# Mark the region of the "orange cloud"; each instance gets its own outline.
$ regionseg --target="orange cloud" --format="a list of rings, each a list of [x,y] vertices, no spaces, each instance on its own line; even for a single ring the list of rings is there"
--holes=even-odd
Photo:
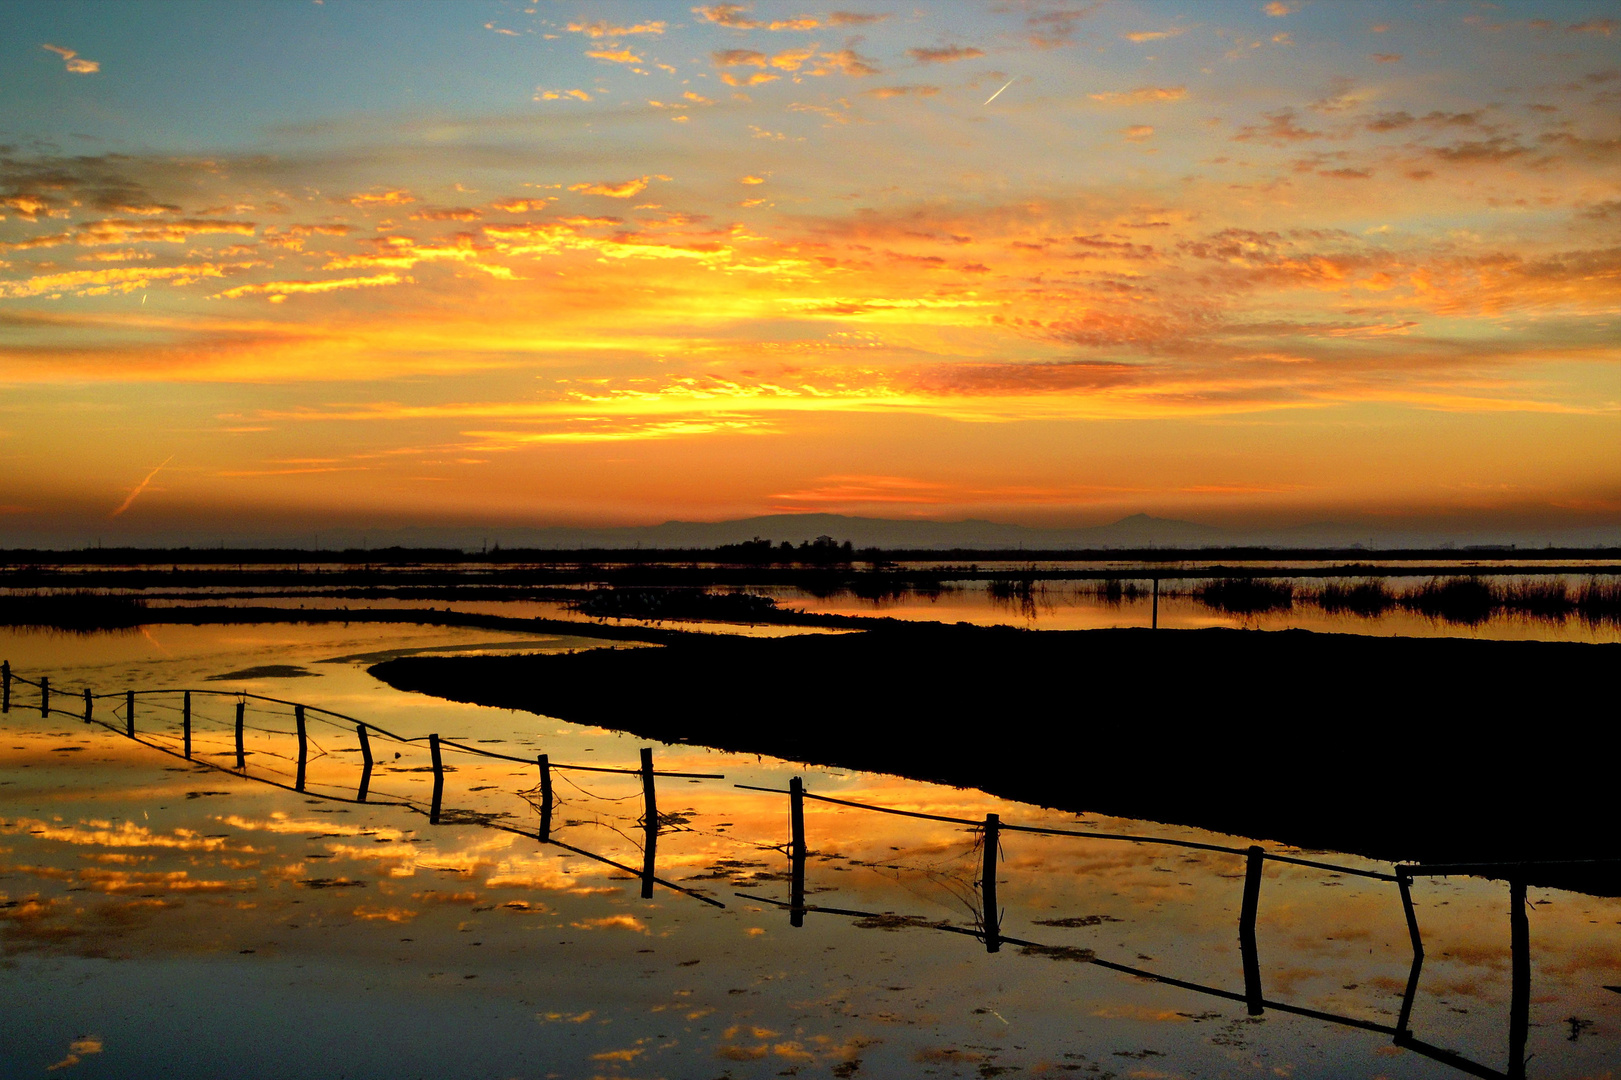
[[[584,182],[570,185],[568,189],[570,191],[613,198],[631,198],[646,189],[652,177],[644,176],[639,178],[620,182],[600,182],[596,183]]]
[[[1188,96],[1186,86],[1158,87],[1142,87],[1128,91],[1104,92],[1093,93],[1088,95],[1091,99],[1109,104],[1149,104],[1182,100]]]
[[[940,92],[940,87],[929,85],[897,85],[899,86],[880,87],[865,91],[866,94],[880,99],[886,99],[901,96],[934,96]]]
[[[81,58],[75,51],[50,44],[43,44],[42,48],[60,55],[65,63],[65,68],[68,72],[83,74],[94,73],[100,70],[100,62]]]
[[[951,45],[937,48],[909,48],[906,54],[919,63],[934,63],[951,62],[982,57],[986,54],[980,48]]]
[[[657,21],[624,26],[609,24],[601,19],[590,23],[570,23],[566,28],[571,32],[582,33],[592,38],[615,37],[642,34],[662,35],[667,25],[664,21]]]
[[[779,20],[756,20],[748,17],[750,6],[735,4],[720,4],[707,7],[698,7],[691,10],[713,23],[735,29],[762,29],[774,31],[814,29],[822,25],[817,19],[803,16]],[[870,17],[855,16],[845,13],[845,23],[872,21]]]
[[[248,284],[217,293],[214,298],[234,299],[252,295],[267,295],[274,303],[288,295],[301,294],[315,294],[348,289],[385,286],[412,282],[411,278],[392,273],[385,273],[366,277],[356,277],[318,281],[282,281]]]
[[[627,49],[609,50],[608,49],[587,51],[586,55],[591,58],[622,64],[629,64],[642,63],[643,59]]]
[[[1148,31],[1130,32],[1123,35],[1129,41],[1140,44],[1179,36],[1185,32],[1185,28],[1174,28],[1169,30],[1159,31]]]
[[[347,200],[352,204],[363,209],[372,206],[393,206],[406,205],[418,201],[409,191],[402,189],[394,189],[380,192],[358,194]]]

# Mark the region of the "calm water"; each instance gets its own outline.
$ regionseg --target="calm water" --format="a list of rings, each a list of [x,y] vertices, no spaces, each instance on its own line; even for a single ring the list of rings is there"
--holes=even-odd
[[[809,903],[870,916],[809,912],[798,929],[773,901],[788,900],[787,799],[733,785],[783,788],[797,774],[813,793],[948,816],[1156,835],[1241,846],[1249,841],[1145,823],[1055,814],[967,791],[685,747],[654,747],[659,770],[726,774],[724,780],[660,780],[656,876],[724,907],[660,884],[642,899],[641,789],[634,776],[558,771],[554,835],[573,851],[520,835],[537,829],[535,766],[451,754],[444,825],[407,806],[356,805],[312,796],[354,794],[359,762],[354,730],[311,716],[308,794],[292,792],[184,762],[61,714],[41,719],[33,687],[18,687],[0,725],[0,1075],[217,1076],[717,1077],[943,1075],[1450,1077],[1465,1074],[1392,1043],[1390,1036],[1271,1009],[1253,1018],[1239,1002],[1085,963],[1086,956],[1236,993],[1244,988],[1237,929],[1245,861],[1233,855],[1163,846],[1003,833],[998,878],[1003,934],[1060,948],[1044,954],[1006,945],[993,956],[972,936],[915,924],[978,925],[981,851],[976,830],[809,801],[806,811]],[[596,728],[395,692],[364,673],[374,659],[411,652],[553,650],[586,647],[584,639],[401,627],[169,627],[88,638],[0,632],[0,653],[23,675],[49,674],[61,706],[82,707],[74,693],[166,686],[242,690],[317,704],[413,737],[431,732],[523,758],[546,752],[553,762],[634,767],[642,743]],[[1266,998],[1389,1027],[1396,1022],[1412,956],[1395,886],[1353,875],[1268,863],[1256,931]],[[1611,1076],[1620,1048],[1621,902],[1532,888],[1530,1077]],[[1510,948],[1506,885],[1452,877],[1413,885],[1427,953],[1410,1022],[1416,1037],[1502,1071],[1509,1051]],[[423,746],[378,741],[370,798],[425,806],[431,779]],[[291,782],[291,710],[254,702],[246,714],[250,775]],[[195,696],[197,755],[230,761],[234,698]],[[166,745],[178,745],[178,697],[142,696],[136,727]],[[209,680],[274,664],[308,673]],[[96,715],[123,723],[121,699],[98,699]],[[1324,856],[1343,867],[1389,869],[1352,856]]]

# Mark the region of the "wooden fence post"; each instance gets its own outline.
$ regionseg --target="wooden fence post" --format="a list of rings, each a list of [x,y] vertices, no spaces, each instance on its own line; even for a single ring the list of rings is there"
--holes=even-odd
[[[90,688],[84,689],[84,719],[86,723],[91,723],[93,718],[93,696]]]
[[[1245,985],[1246,1004],[1250,1015],[1259,1015],[1263,1011],[1261,986],[1255,928],[1258,909],[1258,899],[1265,857],[1264,850],[1258,846],[1248,848],[1245,883],[1240,920],[1240,939]]]
[[[244,771],[246,763],[245,758],[244,733],[245,713],[245,701],[237,701],[235,709],[235,739],[237,768]]]
[[[1157,630],[1157,619],[1159,603],[1160,581],[1158,575],[1152,579],[1152,605],[1151,628]]]
[[[789,851],[791,867],[790,921],[793,927],[803,927],[804,915],[805,866],[807,854],[803,808],[803,779],[797,776],[790,779],[790,824],[791,834]]]
[[[11,685],[11,669],[8,660],[0,662],[0,713],[9,713],[10,707]]]
[[[192,756],[192,736],[191,693],[188,689],[183,695],[182,719],[183,731],[183,750],[185,758],[189,760]]]
[[[644,793],[644,819],[647,827],[656,829],[658,821],[652,754],[651,748],[643,747],[640,752],[641,760],[641,771]]]
[[[126,736],[133,738],[135,734],[135,694],[132,690],[126,692]]]
[[[40,681],[41,693],[41,703],[40,708],[42,717],[49,717],[49,699],[50,695],[49,680],[48,676],[42,676]]]
[[[549,842],[551,828],[552,806],[552,780],[548,754],[541,754],[536,757],[540,778],[541,800],[541,820],[538,839]]]
[[[434,778],[430,814],[430,824],[438,824],[441,812],[441,807],[443,788],[443,768],[439,737],[437,733],[429,735],[430,749]]]
[[[364,723],[357,723],[357,733],[359,740],[363,763],[362,775],[358,788],[357,801],[366,802],[373,765],[373,758],[369,742],[369,736]]]
[[[984,822],[982,878],[982,921],[987,952],[996,953],[1000,950],[999,916],[996,887],[997,860],[1000,827],[998,814],[988,813]]]
[[[297,768],[295,784],[295,790],[302,792],[305,786],[307,761],[307,735],[306,730],[305,707],[301,705],[296,705],[294,714],[298,749]]]

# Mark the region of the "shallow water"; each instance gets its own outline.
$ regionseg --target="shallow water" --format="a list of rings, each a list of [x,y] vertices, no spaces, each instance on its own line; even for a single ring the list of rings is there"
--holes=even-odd
[[[1083,955],[1243,995],[1238,928],[1244,857],[1188,848],[1003,832],[997,874],[1002,934],[1061,948],[1045,955],[899,920],[809,911],[798,929],[773,901],[788,901],[787,798],[732,785],[782,788],[795,775],[814,793],[957,818],[1131,833],[1242,847],[1249,841],[1160,825],[1057,814],[969,791],[679,746],[653,747],[658,770],[725,774],[725,780],[660,779],[655,875],[725,907],[660,884],[643,900],[642,791],[635,776],[557,770],[553,836],[574,850],[538,842],[535,765],[448,752],[444,822],[429,825],[426,748],[373,738],[377,766],[365,806],[315,795],[355,796],[360,755],[352,725],[312,712],[304,794],[189,763],[63,713],[41,718],[33,686],[14,685],[13,711],[0,719],[0,1000],[7,1020],[0,1075],[43,1075],[50,1067],[116,1076],[778,1076],[994,1075],[1416,1077],[1464,1075],[1374,1032],[1271,1009],[1250,1017],[1243,1003],[1085,963]],[[25,676],[49,675],[60,707],[82,709],[81,691],[193,687],[195,755],[231,765],[234,690],[306,702],[412,737],[434,732],[474,747],[562,764],[635,768],[641,743],[598,728],[399,693],[364,673],[370,657],[408,650],[550,650],[586,647],[584,639],[396,626],[153,627],[140,634],[76,636],[0,633],[0,654]],[[1412,959],[1397,889],[1386,881],[1272,862],[1261,885],[1256,937],[1265,998],[1388,1027],[1395,1024]],[[808,903],[853,912],[892,913],[973,932],[980,918],[978,830],[811,801],[806,805]],[[1531,888],[1530,1077],[1603,1076],[1621,1047],[1621,938],[1621,901]],[[1414,1036],[1502,1071],[1509,1051],[1510,954],[1507,886],[1450,877],[1413,884],[1427,954],[1411,1016]],[[292,709],[252,699],[245,713],[248,776],[292,783]],[[134,722],[143,739],[178,748],[178,696],[141,695]],[[124,724],[122,697],[96,698],[96,718]],[[206,680],[273,665],[308,673]],[[1347,869],[1390,869],[1354,856],[1326,855]]]

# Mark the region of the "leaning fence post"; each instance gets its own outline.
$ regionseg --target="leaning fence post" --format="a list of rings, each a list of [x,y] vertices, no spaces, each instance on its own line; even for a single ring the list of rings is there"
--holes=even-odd
[[[90,688],[84,689],[84,719],[86,723],[91,723],[93,716],[93,696]]]
[[[126,735],[133,738],[135,734],[135,694],[132,690],[126,692]]]
[[[1240,921],[1240,939],[1245,985],[1246,1004],[1250,1015],[1259,1015],[1263,1012],[1262,994],[1255,929],[1258,907],[1258,899],[1265,857],[1265,851],[1260,846],[1251,846],[1248,850],[1245,882]]]
[[[988,813],[984,822],[982,878],[982,919],[987,952],[996,953],[1000,947],[999,920],[996,887],[997,859],[1000,827],[998,814]]]
[[[443,787],[443,769],[439,735],[430,733],[429,738],[432,767],[434,775],[432,796],[430,812],[430,824],[438,824],[440,816]]]
[[[300,791],[304,790],[306,776],[307,754],[307,739],[305,713],[305,706],[301,705],[295,705],[294,715],[298,747],[297,770],[295,785],[295,790]]]
[[[241,770],[245,770],[244,725],[245,721],[245,701],[240,700],[236,703],[235,714],[235,737],[237,768]]]
[[[540,779],[541,801],[541,820],[538,839],[548,842],[550,838],[552,807],[552,779],[548,754],[541,754],[536,757]]]
[[[40,708],[42,717],[49,717],[49,699],[50,695],[49,680],[48,676],[42,676],[40,681],[41,695],[41,703]]]
[[[658,821],[652,754],[652,749],[645,747],[640,750],[641,762],[641,771],[644,793],[644,819],[648,828],[656,829]]]
[[[191,701],[191,693],[188,689],[183,695],[182,721],[183,731],[183,750],[185,758],[189,760],[192,756]]]
[[[0,713],[9,713],[10,705],[11,677],[11,669],[8,660],[0,662]]]
[[[789,785],[790,799],[790,821],[791,835],[789,852],[791,865],[790,921],[793,927],[802,927],[804,919],[804,889],[805,865],[807,856],[803,808],[803,779],[797,776],[790,779]]]

